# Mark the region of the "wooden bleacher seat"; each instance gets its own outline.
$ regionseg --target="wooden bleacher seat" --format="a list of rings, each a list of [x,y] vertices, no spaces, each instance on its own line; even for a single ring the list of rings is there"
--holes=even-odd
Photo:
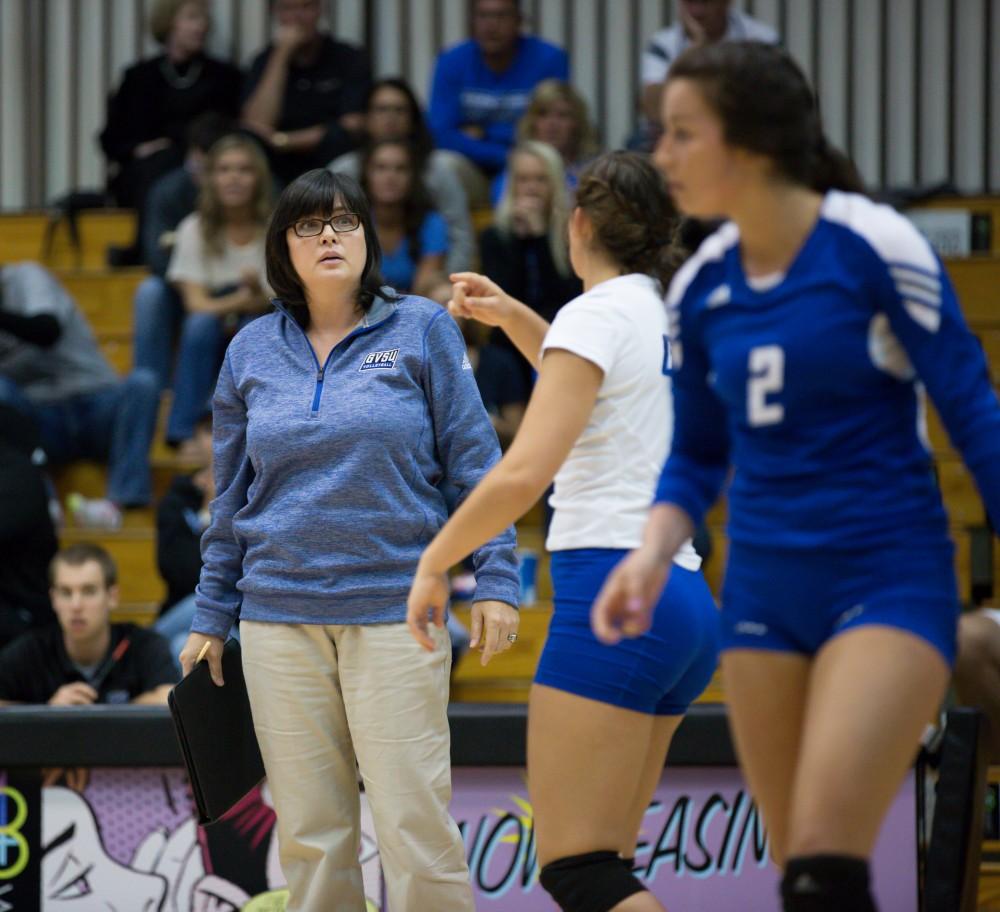
[[[472,209],[471,218],[474,233],[477,238],[487,227],[493,224],[493,210],[489,208]]]
[[[63,222],[58,225],[48,257],[45,250],[45,238],[50,216],[48,212],[42,211],[3,214],[0,218],[0,265],[25,260],[40,261],[52,269],[87,270],[105,270],[107,263],[107,246],[125,246],[132,242],[135,231],[135,214],[128,210],[100,209],[80,211],[77,222],[80,240],[79,253],[73,249],[67,225]]]
[[[1000,255],[945,260],[945,265],[954,287],[966,319],[975,332],[985,329],[993,330],[1000,328],[1000,266]]]

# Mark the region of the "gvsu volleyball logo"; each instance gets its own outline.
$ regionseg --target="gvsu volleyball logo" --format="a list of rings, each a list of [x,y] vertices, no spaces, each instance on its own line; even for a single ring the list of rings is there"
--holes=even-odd
[[[359,370],[363,371],[375,369],[392,369],[394,365],[399,352],[398,348],[390,350],[370,352],[365,358]]]
[[[10,787],[0,787],[0,881],[14,879],[25,869],[29,860],[29,844],[21,831],[27,819],[28,813],[27,803],[20,792]]]

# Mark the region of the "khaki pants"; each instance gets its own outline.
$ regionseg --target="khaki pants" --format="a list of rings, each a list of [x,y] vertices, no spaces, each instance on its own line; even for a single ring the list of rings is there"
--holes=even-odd
[[[280,862],[291,892],[287,912],[363,912],[365,905],[359,861],[360,815],[355,756],[372,811],[391,912],[473,912],[474,906],[461,836],[447,809],[451,797],[450,734],[447,718],[450,654],[447,632],[431,625],[438,647],[433,654],[422,650],[411,637],[405,624],[358,626],[297,625],[243,621],[241,627],[243,666],[256,730],[276,810]]]

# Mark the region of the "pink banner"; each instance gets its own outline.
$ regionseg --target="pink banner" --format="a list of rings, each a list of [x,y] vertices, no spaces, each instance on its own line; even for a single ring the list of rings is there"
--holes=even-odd
[[[677,768],[667,770],[645,817],[636,856],[637,875],[668,908],[696,912],[768,912],[779,909],[777,872],[769,862],[766,831],[736,768]],[[523,771],[505,768],[455,770],[452,812],[462,829],[478,911],[488,912],[551,912],[557,908],[538,884],[531,811]],[[881,912],[912,912],[917,908],[915,782],[911,773],[897,797],[882,829],[874,857],[873,874]]]
[[[38,772],[25,770],[0,772],[0,910],[7,912],[201,912],[280,912],[287,896],[277,854],[274,812],[265,786],[248,796],[223,822],[203,830],[195,825],[189,791],[181,769],[124,768]],[[767,912],[778,909],[777,874],[769,862],[766,832],[736,768],[681,768],[667,771],[645,816],[636,857],[639,877],[668,908],[696,912]],[[532,812],[522,770],[514,768],[455,769],[452,811],[463,835],[479,912],[552,912],[556,907],[539,885]],[[913,912],[917,904],[916,865],[915,782],[911,773],[897,797],[881,833],[874,859],[874,878],[881,912]],[[375,830],[369,810],[364,806],[361,855],[369,912],[386,912]]]

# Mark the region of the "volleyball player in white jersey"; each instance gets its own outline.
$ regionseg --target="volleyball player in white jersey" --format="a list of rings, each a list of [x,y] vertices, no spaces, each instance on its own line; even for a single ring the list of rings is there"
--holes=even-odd
[[[531,508],[555,476],[554,513],[548,538],[555,595],[552,622],[530,695],[528,735],[528,788],[534,810],[541,883],[566,912],[652,912],[663,908],[631,871],[640,823],[663,769],[667,748],[687,708],[708,682],[716,665],[718,621],[714,605],[689,542],[679,551],[661,606],[662,620],[641,639],[610,648],[598,642],[589,627],[589,609],[612,566],[640,540],[661,463],[669,448],[672,419],[664,287],[672,272],[674,215],[663,180],[644,157],[618,152],[599,157],[581,176],[570,226],[570,259],[586,290],[559,312],[551,326],[482,275],[456,274],[452,312],[501,327],[540,373],[519,433],[502,461],[483,480],[424,551],[408,602],[408,622],[415,636],[429,649],[428,614],[441,625],[448,596],[447,569]]]

